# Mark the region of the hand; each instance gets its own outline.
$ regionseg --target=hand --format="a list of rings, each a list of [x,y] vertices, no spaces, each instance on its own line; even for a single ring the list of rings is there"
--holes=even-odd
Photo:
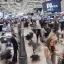
[[[64,54],[60,53],[60,58],[63,59],[63,55]]]

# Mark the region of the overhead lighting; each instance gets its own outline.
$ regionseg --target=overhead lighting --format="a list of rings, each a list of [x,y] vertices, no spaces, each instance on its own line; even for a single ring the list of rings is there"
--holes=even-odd
[[[23,12],[19,12],[18,15],[23,15],[24,13]]]

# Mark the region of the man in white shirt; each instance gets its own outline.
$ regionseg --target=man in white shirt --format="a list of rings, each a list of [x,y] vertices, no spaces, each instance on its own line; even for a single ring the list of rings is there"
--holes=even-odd
[[[41,24],[40,26],[39,20],[36,20],[36,29],[41,29]]]
[[[37,42],[39,37],[40,35],[41,37],[41,31],[40,33],[41,27],[41,26],[38,19],[37,21],[36,19],[36,25],[37,35],[36,33],[37,37]]]
[[[34,53],[37,48],[37,40],[36,31],[37,30],[33,29],[33,35],[32,40],[33,44],[32,42],[33,50]]]

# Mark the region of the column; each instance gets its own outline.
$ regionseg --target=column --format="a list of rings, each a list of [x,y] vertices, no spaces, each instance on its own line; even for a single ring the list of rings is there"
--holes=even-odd
[[[27,57],[25,48],[24,35],[23,30],[24,32],[23,23],[21,21],[18,26],[18,30],[19,40],[20,47],[19,45],[19,64],[27,64]]]

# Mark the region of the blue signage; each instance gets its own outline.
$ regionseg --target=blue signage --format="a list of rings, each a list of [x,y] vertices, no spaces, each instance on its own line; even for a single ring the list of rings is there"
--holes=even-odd
[[[47,16],[47,19],[50,19],[50,16]]]
[[[43,8],[44,12],[54,12],[52,13],[57,12],[61,12],[61,6],[60,1],[47,1],[49,2],[44,2],[43,4]]]

